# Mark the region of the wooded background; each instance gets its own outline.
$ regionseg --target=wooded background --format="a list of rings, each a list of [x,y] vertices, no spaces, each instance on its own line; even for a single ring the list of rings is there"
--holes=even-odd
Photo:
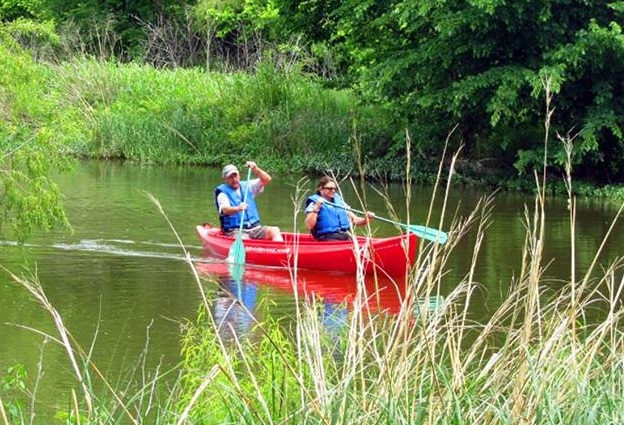
[[[318,79],[327,87],[352,89],[363,102],[377,105],[387,111],[393,133],[385,140],[376,141],[376,156],[401,157],[405,154],[405,130],[410,131],[415,157],[436,162],[450,133],[451,150],[463,146],[461,157],[477,167],[508,168],[523,173],[541,165],[544,152],[545,84],[553,91],[552,141],[548,147],[548,162],[554,171],[562,170],[566,153],[555,135],[574,140],[573,166],[576,175],[600,183],[621,183],[624,179],[624,97],[624,39],[622,32],[624,2],[597,0],[406,0],[331,0],[147,1],[2,0],[0,18],[16,39],[34,50],[42,58],[53,56],[61,60],[77,53],[124,62],[140,61],[159,68],[198,67],[214,71],[255,71],[260,63],[270,61],[282,70],[297,71]]]

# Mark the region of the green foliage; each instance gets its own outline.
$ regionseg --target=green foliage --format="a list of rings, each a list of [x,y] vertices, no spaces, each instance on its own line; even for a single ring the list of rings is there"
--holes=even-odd
[[[102,156],[147,160],[164,157],[164,162],[222,163],[224,155],[217,146],[236,156],[286,157],[304,171],[352,168],[351,136],[358,135],[372,169],[383,171],[390,164],[404,162],[405,128],[413,136],[411,157],[420,160],[419,171],[439,159],[450,130],[458,126],[449,139],[451,151],[463,146],[462,155],[469,161],[499,162],[506,173],[513,166],[521,175],[542,165],[545,77],[551,81],[554,98],[553,134],[576,135],[573,165],[578,176],[591,178],[601,183],[624,179],[624,86],[619,71],[624,67],[624,41],[622,33],[624,2],[549,0],[544,2],[488,0],[450,2],[433,0],[343,1],[240,0],[229,2],[210,0],[168,5],[150,2],[42,0],[10,0],[0,4],[3,31],[37,58],[52,59],[88,53],[110,61],[97,66],[80,59],[53,69],[61,73],[83,67],[76,79],[68,74],[50,82],[58,95],[65,96],[70,85],[80,97],[55,100],[70,103],[63,126],[74,126],[72,145],[83,151],[92,141]],[[165,65],[196,64],[201,60],[206,69],[243,69],[254,74],[204,75],[193,69],[161,76],[138,63]],[[561,171],[566,157],[560,143],[550,143],[547,161],[551,170]],[[117,69],[117,61],[137,61],[127,69]],[[323,86],[347,88],[355,92],[325,91]],[[203,96],[204,103],[188,99],[193,92]],[[322,76],[325,81],[308,79],[310,72]],[[187,80],[188,75],[199,76],[197,81]],[[173,84],[188,84],[186,88],[174,88]],[[84,108],[83,100],[94,109]]]
[[[60,45],[61,40],[56,32],[54,23],[50,21],[37,22],[21,18],[15,20],[4,24],[0,32],[11,37],[11,43],[14,41],[27,50],[36,58],[53,58],[57,55]]]
[[[80,41],[86,45],[90,45],[91,53],[101,54],[101,42],[108,42],[112,39],[119,39],[119,43],[114,43],[115,54],[121,57],[128,57],[129,52],[135,50],[144,37],[144,33],[140,26],[141,21],[146,22],[153,21],[163,6],[149,1],[141,0],[129,2],[114,0],[107,0],[103,1],[91,0],[77,2],[70,0],[34,0],[30,2],[25,1],[21,3],[33,3],[28,9],[33,12],[28,16],[40,20],[52,20],[64,27],[69,26],[78,30]],[[116,35],[112,36],[106,31],[111,31]],[[76,48],[80,46],[72,46]]]
[[[279,12],[273,0],[245,0],[231,1],[209,0],[199,0],[193,8],[195,14],[207,25],[214,28],[215,33],[222,38],[233,37],[239,41],[244,42],[245,38],[252,36],[255,33],[269,32],[277,17]]]
[[[8,21],[23,18],[33,18],[38,16],[37,0],[3,0],[0,4],[0,21]]]
[[[624,169],[624,129],[624,87],[619,72],[624,66],[624,35],[619,24],[612,22],[605,26],[600,25],[597,20],[591,20],[586,28],[579,31],[572,42],[553,52],[549,59],[561,69],[564,82],[558,95],[555,100],[557,119],[563,132],[572,129],[574,133],[581,132],[575,142],[574,166],[581,165],[580,171],[590,175],[590,168],[597,166],[605,168],[610,175],[616,175]],[[555,159],[555,163],[561,166],[564,162],[565,156],[561,151]]]
[[[51,167],[55,164],[50,157],[49,152],[54,149],[50,143],[52,135],[40,131],[35,140],[25,141],[31,146],[17,147],[8,151],[9,159],[3,162],[3,176],[1,180],[2,186],[1,192],[3,196],[0,205],[2,212],[0,220],[0,225],[10,224],[12,233],[16,235],[19,241],[23,241],[37,228],[49,231],[59,224],[69,226],[62,205],[62,197],[55,183],[48,177],[52,171]]]
[[[46,69],[35,65],[30,57],[13,43],[8,42],[0,43],[0,88],[1,109],[0,132],[0,176],[0,231],[12,233],[22,242],[37,228],[50,229],[59,224],[69,226],[62,207],[61,195],[56,185],[49,177],[53,172],[58,172],[68,168],[70,161],[65,154],[66,144],[62,137],[70,137],[72,133],[64,125],[63,120],[56,121],[55,115],[58,105],[47,91]]]
[[[278,421],[293,417],[300,404],[300,379],[292,373],[297,362],[296,347],[277,323],[272,322],[261,325],[264,329],[257,340],[246,337],[234,342],[224,344],[218,330],[224,324],[215,324],[202,308],[195,323],[187,323],[182,342],[182,367],[185,372],[181,382],[181,394],[178,399],[180,412],[189,404],[195,391],[206,378],[207,371],[218,370],[218,374],[195,402],[190,417],[194,423],[212,424],[231,423],[254,423],[265,421]],[[249,314],[242,311],[236,314]],[[240,307],[230,306],[234,310]]]
[[[23,400],[23,396],[26,392],[26,388],[27,372],[25,367],[21,364],[17,364],[8,368],[4,376],[0,376],[2,379],[0,382],[0,399],[7,415],[10,423],[25,423]]]
[[[50,107],[32,113],[33,126],[45,125],[59,130],[59,141],[68,151],[82,155],[104,158],[119,158],[145,162],[215,164],[252,158],[272,165],[272,170],[299,172],[333,169],[343,170],[355,167],[350,134],[356,129],[363,138],[363,153],[371,162],[390,144],[387,113],[374,107],[360,104],[350,92],[324,89],[318,82],[297,72],[285,73],[268,64],[261,65],[256,74],[238,73],[234,74],[206,73],[198,69],[157,70],[149,66],[136,64],[121,65],[116,63],[85,59],[53,65],[35,65],[30,61],[30,72],[38,76],[40,86],[49,88],[45,95]],[[9,79],[6,84],[12,85],[16,82]]]
[[[520,149],[537,154],[543,143],[543,137],[535,137],[543,121],[543,90],[540,77],[547,73],[556,80],[556,130],[564,134],[572,128],[580,132],[576,162],[588,165],[607,162],[611,175],[622,169],[622,86],[618,73],[624,64],[624,49],[620,29],[622,2],[610,4],[593,0],[572,5],[566,0],[551,0],[543,3],[525,0],[513,2],[483,0],[467,2],[411,1],[366,2],[351,0],[337,5],[331,2],[305,3],[297,9],[286,8],[300,18],[303,10],[311,12],[321,9],[329,13],[322,34],[312,28],[313,22],[302,21],[307,32],[332,41],[334,48],[343,55],[348,81],[356,81],[362,96],[377,103],[389,105],[396,113],[398,128],[408,126],[411,134],[418,135],[412,146],[422,155],[437,157],[443,148],[441,142],[455,125],[460,124],[452,139],[451,149],[464,144],[464,155],[475,158],[491,155],[518,160],[517,169],[531,168],[526,156],[513,158]],[[557,148],[550,159],[552,165],[562,166],[562,150]],[[611,160],[605,158],[605,150],[609,152]],[[587,174],[589,167],[578,171]],[[400,145],[402,137],[394,138]]]

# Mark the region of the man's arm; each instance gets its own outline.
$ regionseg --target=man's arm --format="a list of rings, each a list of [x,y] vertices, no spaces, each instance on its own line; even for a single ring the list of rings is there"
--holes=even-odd
[[[219,207],[219,213],[226,215],[232,215],[237,213],[247,208],[247,204],[244,202],[237,206],[231,206],[229,199],[225,193],[221,192],[217,197],[217,203]]]

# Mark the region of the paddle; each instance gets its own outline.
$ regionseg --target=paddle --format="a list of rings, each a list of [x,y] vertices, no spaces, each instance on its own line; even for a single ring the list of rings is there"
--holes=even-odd
[[[230,248],[227,259],[227,263],[231,263],[244,266],[245,262],[245,251],[242,239],[243,231],[243,227],[245,214],[245,210],[243,210],[241,216],[240,226],[239,231],[234,242]],[[249,168],[247,178],[246,186],[243,201],[246,201],[248,194],[249,190],[249,186],[251,175],[251,168]]]
[[[424,239],[443,244],[447,242],[448,237],[445,232],[424,226],[420,225],[409,225],[391,220],[383,217],[375,216],[376,219],[382,221],[400,226]],[[325,201],[327,204],[359,214],[366,214],[365,212],[345,206],[336,204],[329,201]]]

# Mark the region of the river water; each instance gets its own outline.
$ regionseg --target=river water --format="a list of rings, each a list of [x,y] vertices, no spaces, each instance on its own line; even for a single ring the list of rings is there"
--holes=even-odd
[[[23,248],[8,240],[0,246],[0,264],[17,275],[38,279],[52,305],[59,311],[66,326],[83,349],[93,352],[92,359],[115,387],[134,374],[168,370],[180,362],[179,345],[181,323],[194,319],[202,303],[202,292],[214,300],[215,316],[224,317],[238,330],[252,326],[246,315],[234,309],[224,290],[231,282],[223,272],[223,264],[204,257],[193,226],[205,222],[217,223],[212,190],[220,181],[219,169],[149,166],[103,162],[80,162],[74,172],[57,177],[74,232],[59,231],[36,234]],[[33,387],[37,375],[41,376],[38,388],[43,410],[59,403],[67,406],[69,389],[77,387],[66,353],[43,333],[58,337],[51,317],[22,286],[4,272],[0,273],[0,379],[11,365],[23,364],[29,372],[28,384]],[[476,279],[480,286],[471,303],[472,317],[486,317],[497,307],[520,268],[526,231],[523,221],[525,207],[533,209],[533,197],[499,192],[494,197],[491,218],[477,264]],[[241,286],[229,288],[261,318],[293,316],[295,309],[294,295],[286,273],[250,268]],[[257,201],[265,223],[278,225],[284,230],[303,230],[303,214],[295,213],[301,197],[296,190],[311,191],[316,182],[277,176]],[[592,261],[620,205],[609,201],[586,200],[578,202],[576,237],[577,273],[582,274]],[[547,199],[546,278],[555,287],[570,276],[570,242],[569,215],[566,199]],[[389,186],[389,195],[401,218],[409,216],[411,224],[425,223],[433,188],[414,187],[408,209],[402,186]],[[353,282],[338,275],[308,275],[309,288],[323,296],[328,314],[353,293]],[[449,292],[467,274],[473,257],[474,235],[468,234],[458,245],[449,260],[440,293]],[[443,230],[447,230],[452,217],[467,217],[485,193],[455,187],[449,197]],[[603,249],[598,264],[608,265],[622,254],[624,235],[619,222]],[[194,261],[202,261],[223,286],[203,277],[198,285],[191,266],[185,261],[185,250]],[[387,208],[374,190],[366,189],[366,207],[381,216],[389,217]],[[392,225],[376,222],[373,228],[377,235],[393,235],[398,231]],[[361,208],[348,181],[341,184],[345,198],[355,207]],[[391,312],[396,306],[396,296],[384,293],[379,302]],[[442,204],[439,194],[434,206],[432,227],[438,227]],[[162,214],[147,193],[158,200],[167,218]]]

